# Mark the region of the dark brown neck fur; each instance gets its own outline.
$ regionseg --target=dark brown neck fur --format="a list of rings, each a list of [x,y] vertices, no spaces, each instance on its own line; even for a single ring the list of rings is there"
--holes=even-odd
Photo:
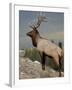
[[[37,47],[37,42],[38,38],[40,38],[39,32],[38,34],[33,34],[32,38],[32,42],[33,46]]]

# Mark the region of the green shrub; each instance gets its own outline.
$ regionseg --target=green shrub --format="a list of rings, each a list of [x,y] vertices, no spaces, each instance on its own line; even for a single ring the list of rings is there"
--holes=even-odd
[[[41,59],[41,58],[38,51],[34,48],[29,48],[25,49],[25,57],[28,57],[29,58],[33,61],[37,60],[40,61]]]

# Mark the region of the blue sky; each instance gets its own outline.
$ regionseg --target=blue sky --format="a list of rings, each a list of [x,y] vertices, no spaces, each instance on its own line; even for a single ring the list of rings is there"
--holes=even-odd
[[[26,11],[20,10],[19,13],[19,43],[20,49],[27,48],[28,47],[32,47],[32,43],[30,38],[27,36],[26,35],[27,32],[31,31],[31,29],[32,28],[28,27],[34,23],[37,23],[34,21],[36,21],[38,16],[41,15],[48,17],[47,18],[47,22],[42,22],[40,27],[38,29],[41,35],[42,36],[49,39],[54,40],[60,40],[58,41],[62,40],[63,42],[64,36],[64,13],[49,12],[44,12],[30,11]]]

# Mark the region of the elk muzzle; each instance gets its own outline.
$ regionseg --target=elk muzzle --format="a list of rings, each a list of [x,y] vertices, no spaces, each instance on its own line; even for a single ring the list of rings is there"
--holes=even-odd
[[[31,37],[31,33],[29,32],[27,33],[26,34],[26,35]]]

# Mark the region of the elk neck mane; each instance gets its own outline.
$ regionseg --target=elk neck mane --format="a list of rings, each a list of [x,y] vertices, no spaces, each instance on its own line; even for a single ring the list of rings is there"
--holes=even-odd
[[[32,39],[32,43],[34,47],[37,47],[37,42],[40,37],[41,39],[39,32],[38,32],[34,34],[33,33]]]

